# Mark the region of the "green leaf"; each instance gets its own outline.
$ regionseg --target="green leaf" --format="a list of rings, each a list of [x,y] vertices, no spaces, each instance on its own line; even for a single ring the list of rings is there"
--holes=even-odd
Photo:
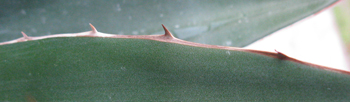
[[[154,0],[150,1],[142,0],[107,0],[103,1],[95,0],[0,0],[0,42],[14,39],[20,37],[20,31],[23,31],[32,36],[38,36],[62,33],[80,32],[88,30],[87,24],[91,23],[98,27],[100,31],[113,34],[140,35],[153,34],[163,32],[159,25],[164,24],[168,26],[170,30],[174,33],[175,37],[189,41],[208,44],[231,46],[245,46],[275,31],[291,24],[305,17],[315,13],[339,0],[244,0],[185,0],[181,1],[175,0]]]
[[[70,38],[54,38],[17,43],[0,46],[0,101],[30,101],[35,100],[40,102],[55,101],[229,101],[312,101],[316,102],[323,101],[346,101],[350,100],[350,77],[348,72],[344,74],[337,72],[329,71],[306,65],[285,60],[276,59],[262,55],[240,51],[195,47],[177,44],[141,39],[111,38],[101,38],[74,37]]]

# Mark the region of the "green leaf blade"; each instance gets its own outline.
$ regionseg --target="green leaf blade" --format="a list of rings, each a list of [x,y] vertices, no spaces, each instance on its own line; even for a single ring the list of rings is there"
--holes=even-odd
[[[232,51],[217,49],[194,47],[177,44],[154,41],[150,40],[115,38],[77,38],[54,38],[4,45],[0,46],[0,77],[1,79],[0,100],[18,101],[23,100],[29,97],[34,98],[38,101],[340,101],[349,100],[348,94],[350,91],[350,75],[325,70],[289,61],[277,59],[252,53],[237,51]]]

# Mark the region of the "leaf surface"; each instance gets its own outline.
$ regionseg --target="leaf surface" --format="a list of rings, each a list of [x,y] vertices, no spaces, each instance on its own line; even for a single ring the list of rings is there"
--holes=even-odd
[[[262,55],[240,51],[195,47],[177,44],[142,39],[110,38],[72,37],[66,38],[54,38],[16,43],[0,46],[0,101],[23,101],[27,100],[46,101],[345,101],[350,100],[350,75],[326,70],[289,61],[269,57]]]

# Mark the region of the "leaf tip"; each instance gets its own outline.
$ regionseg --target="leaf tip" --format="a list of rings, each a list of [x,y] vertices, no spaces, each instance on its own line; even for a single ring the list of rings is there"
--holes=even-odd
[[[162,26],[165,32],[164,36],[168,38],[175,38],[169,30],[162,24]]]
[[[91,28],[92,29],[91,34],[94,34],[98,32],[96,28],[90,23],[89,24]]]

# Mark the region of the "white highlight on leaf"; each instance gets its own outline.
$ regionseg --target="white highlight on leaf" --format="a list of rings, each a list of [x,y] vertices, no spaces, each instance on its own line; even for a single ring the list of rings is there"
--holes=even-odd
[[[125,67],[121,67],[122,70],[126,70],[126,68]]]
[[[24,15],[26,15],[26,11],[23,9],[21,9],[20,13]]]
[[[232,45],[232,42],[230,41],[226,41],[225,44],[228,45]]]
[[[137,35],[138,33],[138,31],[132,31],[133,36],[134,35]]]
[[[119,12],[120,10],[121,12],[120,4],[117,4],[116,10]]]
[[[175,28],[179,28],[181,26],[177,24],[176,23]]]
[[[230,51],[226,51],[227,54],[230,55]]]

